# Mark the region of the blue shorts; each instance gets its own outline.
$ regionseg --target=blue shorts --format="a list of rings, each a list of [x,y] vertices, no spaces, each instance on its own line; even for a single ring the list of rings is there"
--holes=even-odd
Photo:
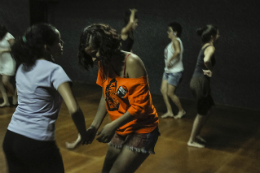
[[[168,73],[164,72],[163,76],[163,80],[167,80],[167,83],[174,86],[177,86],[182,76],[182,72],[172,73]]]

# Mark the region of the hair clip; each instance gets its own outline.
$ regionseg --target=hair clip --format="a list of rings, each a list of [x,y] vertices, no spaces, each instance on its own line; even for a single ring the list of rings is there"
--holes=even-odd
[[[24,43],[27,41],[26,37],[24,36],[22,36],[22,39]]]

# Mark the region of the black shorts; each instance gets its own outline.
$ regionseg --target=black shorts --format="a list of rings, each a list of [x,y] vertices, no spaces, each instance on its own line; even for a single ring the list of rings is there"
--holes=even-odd
[[[201,115],[207,115],[207,114],[210,109],[214,104],[214,101],[211,95],[210,90],[210,80],[209,78],[205,76],[206,77],[194,77],[191,79],[190,86],[192,93],[196,99],[197,103],[197,113]]]

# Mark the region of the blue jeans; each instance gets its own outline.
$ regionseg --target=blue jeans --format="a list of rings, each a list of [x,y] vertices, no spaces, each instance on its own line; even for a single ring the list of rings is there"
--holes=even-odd
[[[177,86],[182,76],[182,72],[172,73],[168,73],[164,72],[163,76],[163,80],[167,80],[167,83],[173,86]]]

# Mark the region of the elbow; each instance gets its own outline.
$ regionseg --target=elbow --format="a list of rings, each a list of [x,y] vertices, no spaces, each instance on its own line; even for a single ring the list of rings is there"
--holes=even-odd
[[[129,108],[128,111],[130,114],[131,115],[134,117],[138,117],[141,113],[142,115],[142,109],[140,107],[136,106],[133,106]]]
[[[147,105],[132,105],[128,110],[129,113],[136,118],[143,117],[145,116],[149,109],[149,106]]]
[[[181,52],[178,50],[177,52],[176,50],[176,55],[179,56]]]

